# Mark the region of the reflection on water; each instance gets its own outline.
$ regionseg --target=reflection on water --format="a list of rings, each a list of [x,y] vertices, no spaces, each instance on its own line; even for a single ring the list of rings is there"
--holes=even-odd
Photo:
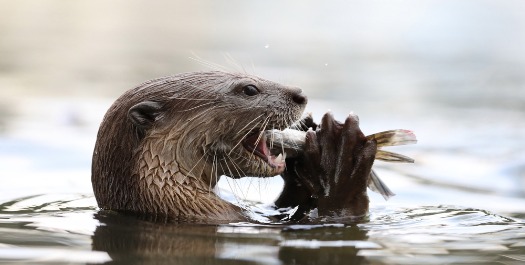
[[[107,211],[96,211],[94,197],[78,195],[46,196],[42,195],[0,203],[0,229],[2,233],[0,240],[0,258],[4,261],[29,263],[33,262],[64,263],[102,263],[110,261],[114,264],[168,263],[173,264],[395,264],[492,264],[499,262],[505,264],[519,264],[525,260],[525,221],[492,214],[482,210],[438,206],[410,208],[372,207],[370,221],[356,224],[290,225],[264,225],[241,223],[226,225],[165,224],[154,223]]]
[[[110,260],[106,253],[91,251],[91,243],[90,236],[98,223],[93,218],[93,214],[96,210],[94,198],[90,196],[74,195],[55,195],[47,196],[32,196],[6,202],[0,203],[0,261],[4,262],[23,263],[37,262],[53,264],[68,263],[82,263],[89,262],[98,263]]]

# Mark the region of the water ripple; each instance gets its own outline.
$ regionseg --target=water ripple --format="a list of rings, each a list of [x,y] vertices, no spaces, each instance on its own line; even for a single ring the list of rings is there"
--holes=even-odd
[[[446,206],[405,207],[383,206],[372,207],[369,221],[357,224],[335,224],[296,225],[236,223],[218,226],[186,224],[157,224],[110,212],[98,211],[92,195],[65,194],[31,196],[0,203],[0,261],[68,263],[100,263],[110,260],[133,265],[138,261],[201,262],[275,264],[303,263],[344,264],[349,261],[359,264],[490,264],[496,263],[515,264],[522,261],[525,254],[525,224],[523,220],[496,215],[484,210]]]

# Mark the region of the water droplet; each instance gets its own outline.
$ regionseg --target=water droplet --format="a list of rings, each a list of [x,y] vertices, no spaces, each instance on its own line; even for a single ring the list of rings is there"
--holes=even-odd
[[[271,46],[268,44],[267,44],[263,47],[267,49]]]

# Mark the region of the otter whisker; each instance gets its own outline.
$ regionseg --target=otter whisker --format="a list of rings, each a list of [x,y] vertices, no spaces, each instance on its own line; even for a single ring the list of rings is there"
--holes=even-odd
[[[204,103],[200,105],[187,109],[178,111],[176,112],[185,112],[193,110],[199,108],[212,104],[216,103],[214,102],[206,102],[208,103]]]
[[[233,146],[228,154],[229,155],[234,151],[237,146],[239,146],[249,133],[255,128],[257,124],[254,124],[254,126],[252,126],[248,132],[243,135],[237,143]],[[259,118],[264,115],[264,113],[259,115],[253,119],[242,128],[238,131],[241,132],[252,123],[256,121]]]
[[[214,110],[220,107],[221,106],[214,106],[208,109],[204,109],[206,110],[199,112],[192,116],[188,118],[188,121],[192,121],[195,120],[195,119],[205,115]]]
[[[233,170],[234,168],[237,173],[237,176],[242,177],[241,172],[239,172],[239,170],[236,166],[235,161],[233,161],[233,159],[228,155],[224,156],[231,161],[229,162],[232,163]],[[227,166],[229,173],[230,171],[230,177],[232,177],[232,179],[235,175],[236,177],[235,173],[234,175],[231,169],[229,165],[228,167],[228,162],[226,162],[226,168]]]
[[[228,170],[229,174],[230,177],[234,177],[234,175],[232,171],[228,165],[228,161],[226,161],[226,157],[227,158],[231,160],[231,158],[228,158],[230,157],[226,155],[224,161],[225,161],[225,165]]]
[[[225,53],[222,55],[226,58],[224,59],[235,68],[237,68],[236,70],[240,72],[246,73],[244,66],[235,60],[231,54],[229,53]]]
[[[217,184],[219,180],[221,175],[219,175],[219,166],[220,166],[222,171],[220,172],[224,172],[224,170],[221,165],[219,157],[216,155],[214,155],[215,165],[215,176],[214,185],[216,185]],[[214,187],[210,185],[211,186],[210,189],[211,189]]]
[[[174,97],[170,97],[170,99],[180,100],[184,100],[201,101],[205,101],[214,100],[217,98],[208,98],[210,99],[204,98],[196,98],[182,97],[178,97],[172,96]]]
[[[237,172],[237,174],[241,177],[245,177],[246,175],[242,170],[235,162],[230,156],[227,156],[230,160],[232,164],[232,165]],[[236,184],[238,185],[233,185],[236,186],[239,188],[239,192],[240,192],[243,198],[246,198],[246,196],[243,192],[241,188],[236,181],[234,179],[234,184]],[[241,173],[239,171],[239,169],[242,173],[242,176]],[[233,188],[232,191],[234,191]]]
[[[212,189],[212,182],[214,173],[217,174],[216,169],[216,153],[215,151],[212,161],[211,170],[209,178],[209,189],[208,193],[210,193]]]
[[[249,180],[248,185],[246,189],[246,193],[250,194],[249,193],[249,192],[252,186],[256,186],[252,184],[254,183],[252,182],[257,181],[253,178],[249,178]]]
[[[181,104],[191,104],[192,101],[204,101],[213,100],[220,101],[221,96],[217,92],[212,89],[204,88],[193,84],[186,80],[179,80],[177,81],[185,85],[179,89],[176,93],[167,98],[177,100],[181,100]],[[184,100],[192,100],[188,102]]]
[[[284,141],[282,137],[281,138],[281,151],[283,155],[285,154],[284,143]],[[286,167],[286,164],[285,165]]]
[[[239,197],[234,190],[234,189],[231,184],[229,178],[226,178],[226,181],[235,198],[238,204],[239,203],[240,205],[240,199]],[[228,165],[227,161],[224,159],[223,158],[224,163],[228,170],[228,171],[232,177],[233,175],[233,174],[231,170]],[[223,167],[222,164],[223,163],[219,163],[220,166],[222,171],[225,172],[226,172]]]
[[[207,150],[206,149],[204,153],[201,157],[196,163],[194,163],[193,167],[187,172],[182,180],[183,183],[188,177],[189,177],[191,173],[196,167],[203,159],[207,154]]]
[[[169,91],[172,86],[180,86],[178,90],[173,92],[180,95],[186,94],[185,93],[193,95],[197,94],[196,91],[203,92],[198,94],[199,96],[212,95],[214,99],[219,97],[213,90],[209,89],[204,89],[195,85],[190,82],[192,80],[185,80],[189,78],[182,76],[177,78],[172,76],[173,77],[168,77],[156,79],[152,80],[141,85],[140,92],[148,89],[152,89],[165,90]]]
[[[270,137],[269,140],[269,145],[270,149],[273,149],[274,139],[275,141],[275,135],[274,133],[275,127],[273,127],[271,132],[272,132]]]
[[[252,123],[254,122],[259,118],[264,115],[266,114],[263,113],[259,115],[252,119],[252,121],[248,122],[245,126],[240,129],[239,132],[241,132],[245,129]],[[248,133],[255,128],[255,124],[253,127],[252,125],[252,129],[251,127],[249,132],[248,130]],[[244,136],[245,137],[247,134],[244,135]]]
[[[250,64],[252,69],[251,69],[253,74],[255,74],[257,71],[256,70],[254,61],[250,59]]]
[[[187,85],[189,86],[180,89],[177,94],[172,96],[173,97],[189,97],[194,98],[194,96],[199,96],[204,98],[205,99],[209,99],[211,100],[216,99],[220,99],[220,96],[213,91],[204,88],[191,85]]]
[[[189,57],[189,59],[193,60],[204,66],[208,67],[213,70],[217,70],[221,71],[228,72],[228,70],[227,68],[223,66],[204,59],[192,52],[193,57]]]
[[[234,159],[228,155],[225,157],[229,158],[232,165],[237,172],[237,173],[239,177],[244,177],[248,175],[237,165],[237,164]],[[237,158],[244,161],[245,159],[246,158],[240,156]]]
[[[184,86],[179,89],[172,97],[178,96],[191,95],[208,96],[210,96],[204,99],[217,99],[221,97],[214,90],[205,88],[192,83],[193,80],[188,80],[182,79],[178,81],[184,85]]]
[[[271,117],[267,117],[263,122],[262,124],[262,128],[257,139],[256,140],[254,145],[257,146],[259,142],[262,138],[264,134],[265,129],[269,121],[269,118]],[[254,154],[255,149],[251,151],[252,157]]]

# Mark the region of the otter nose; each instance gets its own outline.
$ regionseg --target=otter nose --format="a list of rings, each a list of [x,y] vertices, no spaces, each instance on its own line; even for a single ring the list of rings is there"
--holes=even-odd
[[[301,89],[297,89],[292,92],[292,100],[296,103],[300,105],[302,105],[306,104],[308,100],[306,95],[303,94]]]

